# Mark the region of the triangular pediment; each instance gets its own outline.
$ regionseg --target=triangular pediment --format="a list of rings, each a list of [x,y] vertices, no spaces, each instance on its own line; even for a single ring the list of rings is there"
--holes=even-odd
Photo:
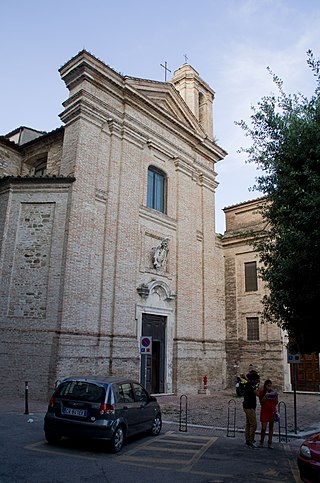
[[[180,95],[174,85],[168,82],[160,82],[147,80],[138,78],[126,77],[126,82],[135,89],[142,95],[148,99],[170,115],[184,124],[189,128],[193,129],[201,135],[205,135],[205,134],[199,122],[196,118]]]

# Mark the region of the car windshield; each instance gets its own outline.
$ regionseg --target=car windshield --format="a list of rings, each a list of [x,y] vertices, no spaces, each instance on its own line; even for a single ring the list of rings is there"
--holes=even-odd
[[[93,402],[97,402],[102,403],[105,399],[105,388],[101,386],[91,383],[84,381],[67,381],[60,384],[56,392],[56,397],[62,397],[68,399],[80,400]]]

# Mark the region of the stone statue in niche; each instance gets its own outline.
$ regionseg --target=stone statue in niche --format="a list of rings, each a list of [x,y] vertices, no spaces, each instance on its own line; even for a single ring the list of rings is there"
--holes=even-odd
[[[168,246],[169,239],[167,238],[161,241],[160,245],[158,245],[155,249],[155,251],[152,259],[154,268],[159,269],[163,269],[163,271],[166,267],[166,263],[168,254],[169,251]]]

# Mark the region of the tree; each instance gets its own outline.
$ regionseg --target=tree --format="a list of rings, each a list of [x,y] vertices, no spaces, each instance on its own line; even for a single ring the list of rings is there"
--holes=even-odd
[[[320,344],[318,315],[320,302],[320,60],[315,59],[312,51],[307,51],[307,63],[315,76],[317,84],[315,92],[310,99],[301,94],[287,95],[283,89],[283,82],[268,69],[278,90],[278,96],[273,94],[263,97],[256,107],[252,107],[251,122],[250,126],[243,121],[237,123],[253,141],[250,147],[240,149],[248,154],[248,162],[255,162],[263,174],[257,178],[255,189],[263,193],[261,212],[267,228],[263,234],[255,235],[253,243],[262,263],[260,275],[265,282],[268,290],[263,300],[263,320],[275,323],[288,332],[290,340],[297,345],[302,353],[320,352]]]

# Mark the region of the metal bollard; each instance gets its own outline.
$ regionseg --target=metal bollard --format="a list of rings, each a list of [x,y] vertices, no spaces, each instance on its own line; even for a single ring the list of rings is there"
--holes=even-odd
[[[24,414],[29,414],[28,397],[28,381],[25,381],[25,410]]]
[[[279,418],[278,422],[279,440],[279,444],[282,440],[281,435],[281,429],[284,429],[284,436],[286,444],[287,442],[287,412],[286,403],[282,401],[281,400],[278,404],[278,410]]]
[[[188,411],[187,396],[185,395],[181,395],[180,398],[180,404],[179,423],[179,431],[183,432],[187,432],[187,415]],[[182,403],[183,399],[185,402],[185,419],[183,424],[182,418],[182,414],[183,410],[182,407]]]
[[[235,399],[230,399],[228,402],[228,411],[227,430],[227,437],[235,437],[236,417],[236,403]]]

